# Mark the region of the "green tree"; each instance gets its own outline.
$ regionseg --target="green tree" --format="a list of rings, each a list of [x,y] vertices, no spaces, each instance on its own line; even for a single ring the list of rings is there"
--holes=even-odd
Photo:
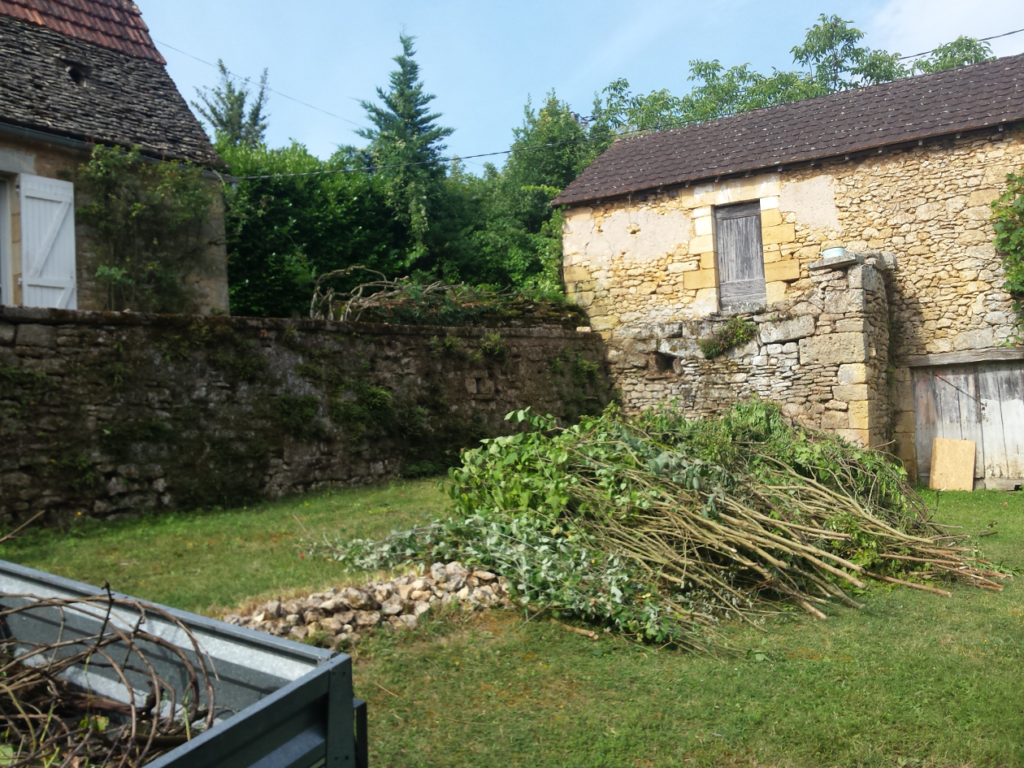
[[[219,59],[217,63],[220,73],[220,84],[212,88],[195,89],[201,104],[193,101],[192,106],[210,126],[215,143],[219,149],[242,146],[252,148],[264,143],[268,117],[265,113],[268,72],[264,69],[260,79],[257,93],[247,108],[247,103],[252,95],[246,84],[236,87],[223,61]]]
[[[552,90],[538,110],[527,102],[522,125],[514,129],[510,155],[501,171],[490,164],[478,187],[483,223],[472,235],[478,259],[477,272],[487,283],[551,290],[559,286],[558,272],[561,261],[561,213],[553,210],[549,204],[552,198],[575,178],[610,142],[611,136],[602,120],[582,121]]]
[[[227,235],[231,311],[237,315],[289,317],[307,315],[315,276],[359,263],[395,275],[405,252],[405,233],[390,214],[380,180],[358,168],[357,153],[345,147],[325,162],[310,154],[303,145],[295,143],[280,149],[229,147],[223,155],[236,176],[272,176],[241,180],[228,196]]]
[[[820,95],[906,77],[909,70],[899,62],[899,53],[892,54],[857,45],[865,34],[836,15],[821,14],[816,25],[807,30],[803,44],[795,46],[791,51],[795,62],[808,69],[808,77]]]
[[[443,180],[446,174],[443,162],[444,141],[455,129],[438,126],[436,122],[442,114],[430,111],[430,102],[436,98],[425,91],[418,64],[415,60],[414,37],[403,34],[399,37],[403,52],[394,58],[399,68],[391,72],[389,89],[377,88],[378,104],[366,101],[360,102],[373,126],[359,130],[358,134],[369,141],[369,164],[374,174],[379,175],[383,181],[388,204],[399,222],[407,228],[410,235],[410,243],[404,267],[433,267],[428,258],[432,246],[438,246],[437,238],[431,236],[438,214],[445,208]]]
[[[952,42],[936,47],[928,56],[915,61],[912,68],[915,73],[931,73],[950,69],[966,65],[984,62],[993,58],[990,44],[973,38],[962,36]]]

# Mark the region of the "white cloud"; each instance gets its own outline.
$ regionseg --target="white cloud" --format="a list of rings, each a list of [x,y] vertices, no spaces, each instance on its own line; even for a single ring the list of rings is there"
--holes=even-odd
[[[982,38],[1024,28],[1024,2],[965,2],[961,0],[890,0],[872,19],[865,30],[872,46],[909,55],[929,50],[940,44],[952,41],[961,35]],[[1024,32],[991,41],[993,52],[997,57],[1024,53]]]

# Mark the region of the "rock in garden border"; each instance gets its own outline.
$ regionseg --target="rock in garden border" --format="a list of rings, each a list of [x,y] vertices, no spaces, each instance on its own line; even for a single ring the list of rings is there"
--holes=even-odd
[[[453,606],[471,610],[493,607],[510,608],[515,607],[508,593],[506,580],[488,571],[470,570],[457,561],[446,563],[436,562],[423,574],[415,572],[386,581],[370,582],[358,587],[343,587],[284,601],[277,599],[261,603],[250,613],[244,615],[230,614],[224,617],[225,622],[282,637],[337,649],[342,643],[355,643],[367,632],[382,626],[397,630],[415,629],[421,617],[440,607]]]

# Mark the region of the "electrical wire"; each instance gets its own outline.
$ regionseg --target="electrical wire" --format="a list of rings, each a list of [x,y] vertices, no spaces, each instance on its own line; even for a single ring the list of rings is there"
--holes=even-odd
[[[1024,32],[1024,28],[1005,33],[984,38],[977,39],[977,42],[984,42]],[[898,60],[903,60],[920,57],[935,52],[937,48],[920,53],[898,57]]]
[[[390,164],[357,168],[346,168],[282,174],[269,174],[235,177],[238,180],[262,180],[276,178],[289,178],[360,172],[375,172],[379,170],[428,165],[440,162],[459,162],[487,157],[505,156],[520,152],[533,151],[554,147],[595,141],[605,137],[584,137],[532,146],[478,154],[463,157],[457,156],[399,164]],[[689,124],[693,120],[666,121],[649,128],[615,134],[616,139],[634,135],[679,127]],[[325,114],[355,125],[360,124],[267,87],[268,91]],[[159,44],[214,68],[218,66],[160,41],[153,39]],[[1024,28],[979,39],[978,42],[984,42],[1024,32]],[[920,57],[934,52],[938,48],[916,54],[901,56],[896,60],[903,60]],[[225,67],[229,75],[241,79],[247,83],[253,84],[252,80],[233,73]],[[574,118],[586,123],[593,116],[581,117],[572,112]]]
[[[279,96],[327,115],[359,127],[363,127],[358,123],[303,101],[261,84],[266,90]],[[154,41],[161,46],[177,52],[213,68],[220,69],[219,65],[210,62],[193,55],[164,42],[154,39]],[[252,85],[258,85],[250,78],[241,76],[224,67],[225,72],[230,76]]]

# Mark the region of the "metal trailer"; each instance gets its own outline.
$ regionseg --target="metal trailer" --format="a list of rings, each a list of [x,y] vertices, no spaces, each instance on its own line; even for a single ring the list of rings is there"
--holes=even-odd
[[[367,768],[368,760],[366,702],[354,698],[351,657],[276,637],[164,606],[156,606],[184,623],[200,643],[211,670],[217,716],[214,727],[146,765],[151,768]],[[73,598],[107,596],[106,590],[0,560],[0,605],[11,607],[21,604],[12,595],[33,595],[43,598]],[[100,619],[69,612],[63,625],[54,608],[15,613],[1,630],[30,642],[51,642],[62,632],[65,639],[76,632],[85,637],[99,633]],[[127,692],[110,669],[69,670],[69,682],[127,704]],[[179,658],[163,648],[139,643],[162,678],[183,687],[186,677]],[[177,625],[148,614],[145,630],[183,649],[193,664],[197,661],[191,643]],[[129,628],[138,620],[138,615],[118,607],[109,619]],[[137,599],[113,592],[114,598]],[[135,690],[135,696],[145,698],[145,691]]]

